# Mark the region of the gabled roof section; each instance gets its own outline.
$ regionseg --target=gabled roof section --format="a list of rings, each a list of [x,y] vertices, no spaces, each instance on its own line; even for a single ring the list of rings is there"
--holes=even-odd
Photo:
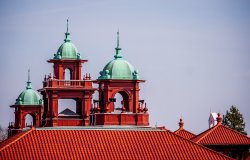
[[[156,159],[178,159],[207,160],[205,159],[222,160],[231,159],[231,158],[188,140],[169,131],[155,131],[109,130],[31,130],[7,144],[2,145],[0,151],[0,159],[79,159]]]
[[[187,139],[190,139],[194,137],[195,135],[195,134],[184,129],[184,123],[182,118],[180,118],[179,127],[179,129],[174,132],[176,134]]]
[[[78,114],[77,114],[73,111],[68,108],[66,108],[66,109],[60,112],[59,115],[65,115],[78,116]]]
[[[0,143],[0,154],[2,150],[11,145],[23,137],[30,133],[33,129],[33,128],[28,131],[23,130],[22,132],[20,129],[19,133],[14,136],[11,137],[5,140]]]
[[[184,138],[189,139],[190,139],[196,136],[195,134],[184,129],[179,129],[174,132],[174,133]]]
[[[250,139],[249,137],[221,124],[219,124],[207,130],[192,138],[191,140],[199,144],[206,145],[246,145],[250,146]]]

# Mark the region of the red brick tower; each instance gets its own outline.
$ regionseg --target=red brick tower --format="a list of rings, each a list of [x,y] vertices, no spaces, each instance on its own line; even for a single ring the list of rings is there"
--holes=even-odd
[[[15,124],[11,124],[10,123],[9,128],[19,129],[22,129],[28,126],[40,127],[41,121],[41,117],[43,110],[43,102],[40,96],[37,91],[33,90],[32,87],[30,79],[30,70],[29,70],[27,83],[26,90],[23,91],[18,97],[15,104],[10,106],[11,108],[15,108]],[[27,115],[29,115],[33,118],[30,119],[32,120],[30,124],[25,124],[27,123],[26,121]]]
[[[140,93],[139,83],[146,81],[144,80],[139,80],[139,76],[138,73],[130,63],[123,58],[121,52],[121,48],[119,48],[119,32],[117,32],[117,42],[116,53],[113,60],[108,63],[100,73],[100,77],[96,81],[99,85],[99,105],[95,107],[94,111],[95,113],[95,124],[98,125],[149,125],[148,118],[148,112],[147,114],[148,109],[144,103],[144,100],[139,100],[139,91]],[[115,96],[118,92],[121,95],[123,100],[121,102],[122,106],[118,112],[116,111],[116,107],[113,103],[116,101]]]
[[[70,34],[68,31],[68,23],[67,25],[67,32],[65,33],[65,37],[64,42],[59,48],[53,59],[48,60],[49,63],[53,63],[54,67],[54,76],[45,76],[43,84],[43,87],[40,91],[43,96],[44,105],[44,109],[43,120],[42,126],[82,126],[89,125],[89,118],[92,102],[92,95],[96,89],[92,87],[92,82],[90,74],[87,75],[82,78],[82,64],[88,61],[83,59],[82,59],[76,48],[72,42],[71,43]],[[76,104],[76,112],[69,111],[64,112],[64,114],[58,114],[58,99],[71,99],[75,100]],[[67,69],[70,73],[69,80],[66,80],[65,72]]]

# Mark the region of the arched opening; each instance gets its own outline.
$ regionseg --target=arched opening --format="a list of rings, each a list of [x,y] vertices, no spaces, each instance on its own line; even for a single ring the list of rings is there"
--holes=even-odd
[[[121,92],[117,92],[114,97],[116,100],[116,102],[114,102],[114,112],[116,113],[120,113],[122,110],[123,105],[125,109],[125,112],[128,112],[129,110],[129,99],[128,94],[124,91],[119,91]]]
[[[103,111],[105,103],[104,105],[104,92],[101,92],[101,96],[99,104],[99,107],[101,107],[101,111]]]
[[[31,127],[36,125],[36,120],[35,116],[31,114],[27,114],[25,117],[25,127]]]
[[[116,99],[116,102],[114,102],[114,112],[116,113],[121,112],[121,110],[123,103],[123,98],[121,94],[119,93],[117,93],[114,98]]]
[[[81,104],[80,100],[76,99],[59,99],[58,102],[58,112],[59,116],[77,116],[81,115]]]
[[[67,80],[72,80],[72,71],[68,68],[67,67],[64,71],[64,79]]]

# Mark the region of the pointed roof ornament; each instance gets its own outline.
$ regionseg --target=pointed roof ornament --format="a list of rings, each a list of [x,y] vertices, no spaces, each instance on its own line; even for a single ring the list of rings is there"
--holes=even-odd
[[[222,118],[220,113],[219,111],[217,115],[219,116],[215,119],[217,119],[217,125],[221,125],[222,123]]]
[[[118,28],[117,37],[117,48],[119,48],[119,30]]]
[[[28,79],[26,89],[32,89],[30,78],[30,68],[28,71]]]
[[[70,42],[71,40],[69,30],[68,23],[69,25],[69,17],[67,20],[67,29],[65,34],[65,38],[64,41],[66,42]]]
[[[28,70],[28,83],[30,80],[30,67]]]
[[[183,116],[181,116],[179,124],[179,128],[182,129],[184,128],[184,123],[182,117]]]
[[[117,47],[115,48],[116,50],[116,54],[115,57],[114,55],[115,59],[122,58],[121,49],[120,47],[119,49],[119,30],[118,28],[117,37]]]
[[[68,31],[68,27],[69,17],[67,20],[67,33]]]

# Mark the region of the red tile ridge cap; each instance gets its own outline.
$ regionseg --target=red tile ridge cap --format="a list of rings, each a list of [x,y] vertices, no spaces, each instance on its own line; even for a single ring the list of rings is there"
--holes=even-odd
[[[207,130],[206,130],[198,135],[190,139],[193,141],[197,143],[198,143],[202,140],[214,130],[219,127],[222,127],[227,129],[235,133],[235,134],[239,134],[237,135],[242,136],[246,138],[250,139],[250,137],[248,137],[248,136],[241,133],[227,126],[221,124],[217,125]],[[201,136],[202,136],[199,140],[199,137],[197,141],[195,139],[200,136]],[[203,136],[201,135],[204,134]]]
[[[196,136],[190,139],[195,141],[192,142],[198,143],[207,136],[208,136],[208,134],[214,130],[219,126],[222,126],[220,125],[215,125],[214,127],[210,128],[209,129],[204,131]],[[201,136],[200,140],[199,137],[197,141],[195,139],[198,137]],[[205,135],[202,135],[203,134]]]
[[[172,132],[176,134],[178,133],[179,133],[179,132],[184,130],[185,131],[183,128],[180,128],[175,131]]]
[[[193,141],[185,138],[181,136],[170,131],[165,131],[168,132],[169,132],[179,137],[184,140],[188,141],[194,144],[195,145],[197,145],[208,150],[213,152],[213,153],[221,155],[229,159],[234,160],[234,159],[226,155],[219,152],[216,152],[216,151],[206,147],[200,144],[196,143]]]
[[[176,132],[178,132],[182,130],[186,130],[183,128],[178,128],[175,132],[174,130],[174,134]]]
[[[184,128],[180,128],[175,131],[173,132],[176,133],[177,133],[183,130],[186,130]]]
[[[175,131],[173,132],[177,134],[178,132],[183,131],[187,132],[193,135],[195,136],[193,137],[197,136],[195,134],[183,128],[180,128]]]
[[[35,130],[35,129],[33,126],[31,129],[27,131],[22,135],[19,137],[18,137],[12,141],[1,148],[0,147],[0,152],[11,145],[25,136]],[[14,138],[14,137],[13,136],[13,138]]]

